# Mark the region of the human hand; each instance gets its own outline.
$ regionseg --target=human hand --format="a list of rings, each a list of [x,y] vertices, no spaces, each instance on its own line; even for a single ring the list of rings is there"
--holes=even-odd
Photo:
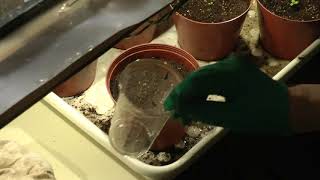
[[[192,73],[172,91],[166,100],[164,105],[166,110],[171,111],[177,116],[182,118],[183,122],[187,123],[191,120],[197,120],[214,125],[229,128],[235,131],[251,133],[260,133],[282,135],[286,135],[291,134],[291,129],[289,126],[289,114],[288,89],[286,85],[280,82],[275,81],[262,72],[252,63],[242,57],[231,56],[223,60],[211,65],[206,66]]]

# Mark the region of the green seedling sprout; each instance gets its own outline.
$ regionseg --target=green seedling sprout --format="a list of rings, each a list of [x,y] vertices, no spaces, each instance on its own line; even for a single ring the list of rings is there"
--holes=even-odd
[[[299,4],[299,0],[291,0],[290,6],[292,6],[293,7],[298,5]]]

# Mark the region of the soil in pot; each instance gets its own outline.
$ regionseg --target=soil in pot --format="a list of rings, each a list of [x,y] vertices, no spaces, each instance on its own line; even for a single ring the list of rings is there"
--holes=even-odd
[[[292,20],[305,21],[320,19],[320,1],[318,0],[300,0],[298,1],[299,3],[295,5],[291,4],[291,0],[260,0],[261,3],[269,10],[278,15]]]
[[[186,67],[181,64],[178,63],[174,61],[168,60],[163,60],[164,62],[165,63],[169,65],[178,72],[180,73],[183,78],[186,77],[186,76],[189,72]],[[119,90],[118,83],[119,85],[119,80],[120,72],[115,78],[111,80],[110,84],[111,88],[110,87],[112,96],[116,101],[118,98],[119,94]]]
[[[184,4],[178,11],[179,13],[188,18],[196,21],[208,23],[216,23],[226,21],[234,18],[240,15],[247,10],[250,2],[247,0],[190,0]]]

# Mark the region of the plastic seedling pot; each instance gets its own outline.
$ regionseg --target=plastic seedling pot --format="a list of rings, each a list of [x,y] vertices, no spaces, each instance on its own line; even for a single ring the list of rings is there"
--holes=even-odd
[[[227,21],[216,23],[207,23],[195,21],[186,17],[181,14],[177,12],[173,15],[173,20],[177,30],[178,37],[178,41],[181,48],[185,50],[191,54],[197,59],[206,61],[210,61],[217,60],[226,56],[234,49],[238,41],[241,28],[246,17],[246,15],[250,8],[250,4],[247,9],[239,16]],[[251,2],[250,0],[247,2]]]
[[[320,19],[315,20],[305,21],[291,20],[277,15],[272,12],[265,7],[263,5],[259,0],[257,0],[258,4],[259,19],[260,31],[260,37],[263,47],[270,53],[274,56],[279,58],[288,59],[293,59],[312,43],[315,40],[320,36]]]
[[[111,121],[111,126],[109,132],[110,141],[114,148],[124,155],[130,155],[136,157],[145,153],[148,151],[164,126],[171,116],[170,112],[166,112],[163,107],[164,100],[175,86],[182,81],[182,77],[179,72],[178,72],[163,61],[154,59],[140,59],[129,64],[120,75],[119,85],[120,93],[116,104],[115,113]]]
[[[113,62],[110,67],[106,77],[106,86],[109,94],[114,100],[116,102],[112,94],[112,83],[117,76],[124,70],[127,65],[134,61],[138,59],[146,59],[153,60],[154,57],[162,61],[174,61],[179,64],[183,65],[188,71],[193,71],[199,67],[197,62],[190,54],[185,51],[175,47],[167,45],[157,44],[142,44],[129,49],[120,54]],[[183,136],[185,135],[183,126],[173,120],[169,120],[165,125],[162,132],[155,141],[152,149],[158,150],[167,148],[172,145],[180,141]],[[169,140],[164,140],[168,138],[170,136]]]
[[[54,91],[57,95],[61,97],[65,97],[72,96],[80,94],[89,88],[92,84],[95,78],[97,65],[97,61],[94,61],[94,62],[90,64],[79,72],[61,84],[57,86],[54,90]]]

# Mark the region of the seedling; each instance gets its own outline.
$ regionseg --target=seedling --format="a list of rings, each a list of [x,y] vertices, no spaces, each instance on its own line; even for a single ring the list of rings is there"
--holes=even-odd
[[[298,4],[299,6],[299,0],[291,0],[290,6],[293,7],[297,6]]]

